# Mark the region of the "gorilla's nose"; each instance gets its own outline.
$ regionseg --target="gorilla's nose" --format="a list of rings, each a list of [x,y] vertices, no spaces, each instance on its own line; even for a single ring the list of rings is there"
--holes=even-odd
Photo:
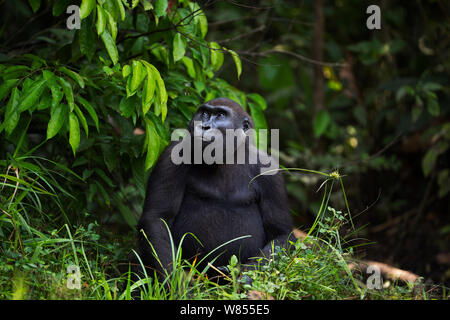
[[[202,130],[205,131],[212,129],[211,128],[211,126],[209,125],[202,125]]]

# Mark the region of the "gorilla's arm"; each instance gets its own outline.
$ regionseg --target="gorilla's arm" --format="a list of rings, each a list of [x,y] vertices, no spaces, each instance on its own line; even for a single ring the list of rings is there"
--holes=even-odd
[[[178,142],[172,142],[164,151],[160,156],[149,178],[143,213],[140,219],[137,227],[138,231],[139,254],[145,266],[156,269],[159,273],[162,271],[162,267],[170,269],[172,261],[172,254],[171,245],[167,228],[161,220],[162,218],[170,228],[183,200],[186,178],[187,166],[182,164],[178,165],[173,164],[171,160],[171,152],[174,146]],[[152,244],[163,267],[155,259],[149,242]],[[148,239],[146,239],[140,230],[142,229]]]

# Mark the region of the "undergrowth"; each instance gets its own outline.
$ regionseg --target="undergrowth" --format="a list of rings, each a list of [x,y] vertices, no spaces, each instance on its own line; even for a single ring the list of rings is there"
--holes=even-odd
[[[71,224],[59,195],[68,193],[60,185],[54,175],[71,172],[67,169],[60,168],[61,172],[50,172],[42,163],[43,159],[32,159],[35,164],[19,170],[17,166],[7,166],[1,175],[0,214],[0,299],[111,299],[126,300],[138,298],[147,299],[284,299],[426,299],[431,297],[425,290],[409,285],[393,283],[379,290],[369,289],[363,279],[353,274],[346,263],[354,259],[353,250],[347,236],[340,236],[341,227],[351,222],[349,211],[343,213],[331,207],[329,202],[335,181],[340,182],[341,190],[346,199],[341,177],[337,172],[328,175],[321,187],[323,191],[322,203],[316,219],[307,236],[291,244],[294,249],[274,247],[272,257],[258,257],[259,267],[249,271],[233,256],[228,267],[230,272],[224,276],[225,284],[219,284],[206,276],[207,268],[215,268],[212,264],[202,269],[197,268],[200,263],[191,263],[181,258],[181,243],[176,245],[172,242],[174,252],[173,271],[166,274],[164,281],[150,273],[136,282],[132,281],[131,273],[126,261],[134,242],[134,232],[119,234],[99,225],[94,217],[86,213],[81,213],[74,219],[78,222]],[[72,272],[79,267],[79,283]]]

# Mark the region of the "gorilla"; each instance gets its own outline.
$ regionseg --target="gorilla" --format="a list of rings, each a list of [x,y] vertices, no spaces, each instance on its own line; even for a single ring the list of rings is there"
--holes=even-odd
[[[256,265],[254,257],[269,256],[273,245],[282,246],[296,239],[291,235],[293,227],[283,179],[279,171],[260,175],[264,166],[261,159],[271,159],[266,153],[258,149],[245,138],[254,126],[252,119],[238,103],[226,98],[217,98],[201,105],[189,124],[186,135],[182,141],[174,141],[163,151],[151,173],[147,186],[146,196],[142,215],[138,223],[138,253],[145,267],[162,275],[164,269],[171,271],[172,258],[171,236],[175,245],[179,244],[183,236],[187,234],[182,243],[182,257],[191,260],[195,258],[199,261],[207,254],[223,244],[239,237],[246,236],[222,246],[205,260],[211,261],[215,259],[213,265],[220,268],[227,265],[232,255],[236,255],[242,264]],[[200,140],[200,153],[213,144],[218,132],[226,137],[226,130],[234,129],[245,137],[243,141],[234,135],[235,149],[228,150],[213,163],[196,163],[194,152],[186,155],[186,149],[180,149],[181,143],[194,144]],[[237,160],[240,149],[244,148],[245,161],[241,163],[233,161],[225,161],[225,156]],[[189,161],[175,164],[173,160],[174,156],[182,156]],[[256,154],[258,160],[251,164],[249,159]],[[155,258],[154,251],[157,255],[160,262]],[[224,144],[231,140],[226,138]]]

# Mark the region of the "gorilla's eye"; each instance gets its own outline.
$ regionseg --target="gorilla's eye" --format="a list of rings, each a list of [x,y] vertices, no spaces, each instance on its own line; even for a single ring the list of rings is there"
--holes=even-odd
[[[219,113],[218,111],[217,117],[219,117],[220,118],[225,116],[225,112],[221,111]]]
[[[243,126],[244,131],[247,131],[249,128],[249,122],[248,121],[244,121]]]
[[[208,115],[208,112],[204,110],[204,111],[201,112],[201,118],[203,119],[207,119]]]

